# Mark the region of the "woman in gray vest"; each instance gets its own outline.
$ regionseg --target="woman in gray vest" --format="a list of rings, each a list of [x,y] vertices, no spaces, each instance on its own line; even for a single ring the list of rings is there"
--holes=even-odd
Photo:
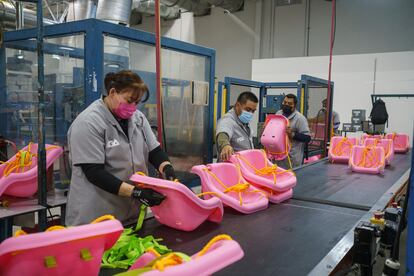
[[[124,70],[117,73],[106,74],[105,81],[106,94],[100,99],[95,101],[80,114],[73,122],[68,132],[68,141],[72,172],[70,188],[68,197],[66,221],[67,225],[77,225],[89,223],[97,217],[107,214],[113,215],[125,225],[137,220],[141,203],[150,206],[158,205],[163,201],[164,196],[150,189],[139,188],[131,184],[128,180],[130,176],[136,172],[148,173],[148,163],[152,164],[166,179],[175,179],[175,173],[167,155],[160,147],[145,116],[137,108],[137,104],[148,99],[149,91],[142,79],[132,71]]]

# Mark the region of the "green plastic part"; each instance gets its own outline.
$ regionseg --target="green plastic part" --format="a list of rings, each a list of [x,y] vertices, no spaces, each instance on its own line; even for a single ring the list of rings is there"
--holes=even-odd
[[[86,248],[82,249],[81,248],[80,255],[81,253],[81,258],[85,261],[89,261],[93,259],[93,258],[90,251]]]
[[[167,247],[158,243],[161,239],[156,239],[151,235],[141,238],[137,236],[132,228],[126,228],[123,232],[118,240],[112,248],[106,251],[103,255],[102,260],[101,267],[106,268],[116,268],[127,269],[141,256],[145,253],[147,249],[152,248],[162,255],[171,252]]]
[[[44,257],[45,265],[48,268],[53,268],[57,267],[57,263],[55,257],[53,256],[46,256]]]

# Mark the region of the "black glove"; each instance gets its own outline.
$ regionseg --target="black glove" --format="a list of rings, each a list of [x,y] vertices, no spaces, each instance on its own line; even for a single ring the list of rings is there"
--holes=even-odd
[[[132,198],[137,199],[143,204],[150,207],[158,205],[160,205],[162,202],[166,197],[159,193],[151,189],[134,187],[134,188],[131,195]]]
[[[163,171],[163,172],[165,179],[170,180],[172,181],[176,179],[176,175],[173,167],[171,164],[168,164],[164,166]]]

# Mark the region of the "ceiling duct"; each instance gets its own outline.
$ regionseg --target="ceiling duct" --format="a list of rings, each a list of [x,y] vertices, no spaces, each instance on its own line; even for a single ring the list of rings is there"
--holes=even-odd
[[[75,0],[70,3],[67,21],[72,21],[90,18],[94,18],[110,22],[116,24],[124,25],[128,26],[131,13],[132,0]],[[105,43],[104,48],[105,53],[120,56],[129,57],[129,41],[108,36],[104,39]],[[71,39],[65,43],[75,46],[83,45],[83,38],[76,37],[75,39]],[[120,66],[120,64],[113,64],[115,69],[115,65]],[[122,66],[126,66],[124,63]]]
[[[133,1],[132,8],[132,10],[133,14],[137,13],[153,15],[155,14],[155,1],[153,0],[145,0],[141,1]],[[170,7],[163,4],[161,4],[160,7],[160,17],[166,20],[171,20],[180,18],[180,8],[177,6]]]
[[[236,12],[242,10],[244,6],[244,0],[202,0],[204,1],[210,5],[215,7],[219,7],[230,12]]]
[[[16,9],[14,5],[8,2],[0,1],[0,21],[1,19],[6,30],[12,30],[16,29]],[[22,26],[31,27],[36,27],[37,21],[36,12],[30,9],[24,8],[20,14],[23,14],[22,18],[20,18],[20,23],[22,23]],[[48,25],[57,24],[53,20],[43,19],[44,25]]]

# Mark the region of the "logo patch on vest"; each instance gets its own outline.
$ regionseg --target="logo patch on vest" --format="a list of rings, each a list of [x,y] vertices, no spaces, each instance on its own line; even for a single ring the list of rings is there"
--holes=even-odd
[[[115,139],[111,140],[110,139],[107,143],[107,147],[110,148],[115,147],[120,145],[120,143]]]
[[[238,141],[239,143],[244,141],[246,139],[244,137],[240,137],[236,139],[237,143]]]

